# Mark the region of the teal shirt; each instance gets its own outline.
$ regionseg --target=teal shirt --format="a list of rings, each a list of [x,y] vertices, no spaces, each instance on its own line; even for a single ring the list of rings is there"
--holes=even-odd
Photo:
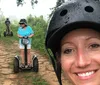
[[[30,36],[28,35],[34,34],[34,32],[30,26],[27,26],[26,29],[24,29],[21,27],[18,28],[17,34],[18,34],[23,37],[26,36]],[[21,44],[21,39],[19,39],[19,43]],[[29,39],[30,41],[29,45],[30,43],[31,45],[31,38]]]

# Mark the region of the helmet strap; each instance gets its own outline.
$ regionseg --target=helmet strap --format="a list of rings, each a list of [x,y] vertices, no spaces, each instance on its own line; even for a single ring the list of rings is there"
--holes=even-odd
[[[61,76],[61,66],[60,62],[57,62],[57,67],[56,74],[60,85],[62,85]]]
[[[54,59],[54,56],[51,55],[47,48],[46,49],[48,54],[49,54],[52,64],[53,67],[57,77],[59,84],[62,85],[61,76],[61,64]]]

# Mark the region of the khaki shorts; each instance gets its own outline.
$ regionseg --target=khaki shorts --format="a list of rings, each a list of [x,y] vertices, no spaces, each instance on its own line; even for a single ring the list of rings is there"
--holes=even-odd
[[[24,49],[24,45],[20,44],[19,47],[20,49]],[[27,46],[27,49],[31,49],[31,45],[29,43]]]

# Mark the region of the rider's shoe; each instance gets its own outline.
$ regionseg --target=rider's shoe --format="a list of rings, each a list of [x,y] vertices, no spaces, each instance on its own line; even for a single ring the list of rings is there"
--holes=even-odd
[[[26,65],[30,68],[33,66],[30,64]]]
[[[21,68],[25,68],[25,65],[23,64],[20,65]]]

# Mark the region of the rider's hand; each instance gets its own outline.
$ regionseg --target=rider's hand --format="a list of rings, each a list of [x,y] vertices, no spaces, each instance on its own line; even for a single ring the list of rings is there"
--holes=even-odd
[[[26,38],[28,39],[30,37],[27,36]]]
[[[21,37],[27,39],[30,37],[26,36]]]
[[[26,38],[24,36],[21,38]]]
[[[23,36],[18,37],[21,38],[23,38]]]

